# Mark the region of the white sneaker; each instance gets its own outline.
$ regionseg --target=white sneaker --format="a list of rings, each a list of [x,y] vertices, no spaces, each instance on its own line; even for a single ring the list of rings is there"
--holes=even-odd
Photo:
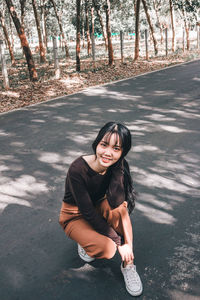
[[[136,266],[133,264],[129,264],[124,268],[122,262],[121,267],[121,271],[124,277],[124,279],[127,291],[133,296],[138,296],[142,294],[143,288],[142,283],[138,274],[136,270]]]
[[[95,260],[95,258],[93,258],[88,255],[87,254],[83,248],[78,244],[78,253],[81,259],[85,261],[86,262],[91,262]]]

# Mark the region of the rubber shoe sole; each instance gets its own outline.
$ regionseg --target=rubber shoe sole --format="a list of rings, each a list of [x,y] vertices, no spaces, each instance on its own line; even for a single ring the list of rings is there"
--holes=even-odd
[[[93,258],[88,255],[87,254],[83,248],[78,244],[78,253],[81,259],[86,262],[91,262],[95,260],[95,258]]]

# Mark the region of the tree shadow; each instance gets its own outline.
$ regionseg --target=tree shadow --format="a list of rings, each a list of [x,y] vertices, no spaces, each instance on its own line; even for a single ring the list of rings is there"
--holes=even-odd
[[[85,90],[79,93],[6,114],[0,115],[0,155],[1,165],[0,192],[1,255],[0,262],[2,273],[0,281],[2,300],[19,299],[61,299],[65,297],[72,299],[101,299],[117,299],[128,298],[120,271],[120,260],[118,254],[110,261],[103,260],[88,264],[81,262],[74,242],[66,238],[58,224],[59,211],[64,191],[64,183],[67,170],[71,162],[80,155],[92,152],[91,144],[101,126],[110,119],[125,123],[133,133],[133,148],[128,157],[135,186],[139,196],[134,213],[131,217],[134,230],[134,245],[137,268],[144,284],[144,292],[140,299],[179,299],[179,297],[192,300],[199,296],[199,271],[200,267],[199,242],[199,176],[200,172],[199,137],[199,99],[200,89],[198,79],[198,72],[194,72],[197,61],[189,64],[156,72],[135,78]]]

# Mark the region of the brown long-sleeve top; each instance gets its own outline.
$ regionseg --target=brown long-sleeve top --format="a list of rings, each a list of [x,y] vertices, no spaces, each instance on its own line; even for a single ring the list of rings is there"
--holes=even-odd
[[[114,172],[109,169],[104,175],[102,175],[93,170],[84,159],[83,157],[79,157],[71,164],[67,174],[65,186],[65,193],[63,201],[70,204],[77,205],[84,218],[88,221],[95,230],[100,233],[111,238],[117,245],[121,245],[121,237],[106,221],[102,216],[98,214],[95,208],[96,205],[102,197],[106,194],[108,202],[113,209],[117,207],[124,202],[125,198],[123,179],[123,172],[122,168],[115,168]]]

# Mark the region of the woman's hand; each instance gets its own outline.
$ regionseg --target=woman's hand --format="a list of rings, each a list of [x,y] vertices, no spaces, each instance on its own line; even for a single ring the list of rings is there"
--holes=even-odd
[[[125,244],[121,246],[119,246],[117,247],[120,255],[122,259],[122,261],[127,263],[132,262],[133,262],[134,258],[134,256],[133,251],[131,246],[128,245],[130,244]]]

